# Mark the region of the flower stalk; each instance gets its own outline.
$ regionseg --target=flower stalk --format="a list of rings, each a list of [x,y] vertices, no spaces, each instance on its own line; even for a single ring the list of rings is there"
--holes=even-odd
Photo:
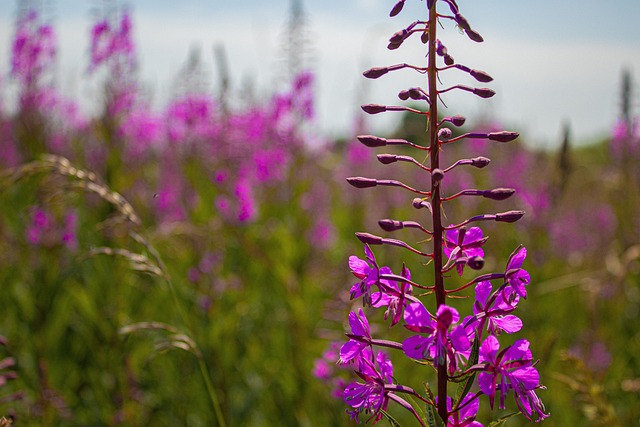
[[[511,142],[518,137],[518,132],[465,132],[455,137],[450,126],[462,127],[467,119],[459,115],[439,117],[440,103],[448,109],[441,96],[455,88],[483,98],[490,98],[496,93],[490,88],[476,88],[460,84],[439,90],[439,73],[459,69],[481,83],[493,81],[489,74],[457,63],[439,38],[437,30],[443,20],[452,20],[474,42],[482,42],[483,38],[459,12],[456,0],[426,0],[428,20],[415,22],[392,36],[388,48],[395,51],[415,33],[427,47],[427,67],[414,66],[403,63],[389,67],[374,67],[364,72],[366,78],[378,78],[393,70],[404,69],[426,75],[426,90],[418,87],[402,90],[397,97],[404,101],[426,102],[427,108],[368,104],[361,107],[368,115],[400,110],[426,117],[427,147],[400,139],[388,139],[370,135],[359,136],[358,141],[370,148],[399,145],[428,152],[428,165],[404,154],[378,154],[377,158],[382,165],[399,163],[412,164],[430,177],[429,189],[420,189],[399,180],[356,177],[347,178],[348,183],[357,188],[384,186],[398,187],[420,195],[410,202],[415,209],[426,208],[431,218],[431,230],[412,220],[380,219],[378,224],[385,233],[410,228],[428,236],[419,241],[419,245],[431,245],[432,251],[400,240],[358,231],[355,236],[365,245],[366,261],[352,255],[349,260],[351,271],[360,281],[351,287],[351,299],[362,297],[363,304],[376,308],[387,307],[384,318],[391,317],[392,328],[403,319],[405,329],[414,333],[401,343],[373,338],[365,312],[361,309],[350,314],[351,333],[340,351],[340,363],[353,363],[360,367],[356,372],[367,383],[351,383],[344,391],[345,403],[355,409],[348,411],[357,421],[360,412],[374,412],[369,419],[380,420],[385,414],[390,400],[410,411],[422,425],[431,427],[460,425],[482,427],[475,419],[481,397],[486,396],[492,409],[498,396],[499,407],[505,410],[505,400],[512,389],[519,411],[530,420],[539,421],[549,417],[535,391],[543,388],[531,354],[529,341],[521,339],[501,350],[497,336],[501,333],[516,333],[522,328],[522,321],[512,313],[520,300],[526,299],[530,276],[522,267],[527,251],[521,245],[511,254],[502,272],[480,274],[456,287],[447,284],[454,270],[460,277],[467,271],[478,271],[485,267],[483,247],[488,240],[479,227],[469,225],[475,222],[492,221],[510,223],[521,219],[525,212],[516,210],[490,214],[478,214],[456,224],[444,225],[444,208],[454,199],[468,200],[468,196],[478,196],[498,202],[514,196],[515,189],[501,187],[489,189],[465,188],[451,191],[448,175],[457,173],[456,166],[470,166],[481,169],[489,165],[490,159],[482,156],[461,159],[446,167],[441,167],[441,150],[452,143],[464,144],[468,139],[483,139],[503,143]],[[401,275],[394,274],[389,266],[380,266],[369,246],[397,246],[429,259],[426,264],[433,272],[432,283],[425,285],[414,282],[404,262]],[[426,397],[417,394],[412,388],[396,383],[392,375],[392,360],[378,348],[397,352],[436,369],[435,391],[426,388]],[[476,295],[471,314],[462,318],[457,309],[447,305],[447,298],[465,297],[458,294],[474,286]],[[412,406],[394,394],[407,392],[428,405],[424,419]],[[448,395],[450,382],[465,384],[456,393],[455,399]],[[396,17],[402,10],[405,0],[399,0],[390,14]],[[433,315],[423,298],[435,296]],[[447,5],[453,15],[440,15],[437,6]],[[412,295],[413,288],[428,291],[418,295]],[[479,392],[471,392],[474,382]],[[446,66],[437,66],[442,60]]]

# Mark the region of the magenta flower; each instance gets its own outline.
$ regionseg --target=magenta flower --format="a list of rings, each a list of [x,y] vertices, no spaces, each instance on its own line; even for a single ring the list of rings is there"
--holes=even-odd
[[[505,279],[518,295],[526,299],[526,291],[525,286],[530,283],[530,276],[528,272],[521,268],[524,260],[526,257],[527,252],[525,247],[521,247],[512,253],[508,261],[505,271]]]
[[[487,323],[487,328],[490,334],[497,335],[502,331],[509,333],[513,333],[519,331],[522,327],[522,321],[514,315],[508,314],[516,308],[519,298],[518,294],[515,293],[511,287],[504,287],[495,294],[491,295],[492,289],[490,281],[486,280],[478,283],[475,288],[476,296],[474,307],[475,320]]]
[[[447,363],[447,357],[450,375],[454,373],[457,367],[455,352],[464,352],[470,348],[470,342],[467,333],[462,325],[458,325],[450,331],[448,330],[459,321],[459,315],[456,309],[443,304],[438,308],[435,321],[432,319],[431,315],[421,303],[415,302],[407,306],[404,313],[405,327],[413,332],[417,332],[423,335],[415,335],[404,340],[402,346],[404,353],[409,357],[415,359],[432,359],[436,367]]]
[[[364,295],[363,301],[364,305],[372,303],[371,287],[374,285],[390,287],[389,281],[380,278],[380,274],[392,274],[390,268],[386,266],[379,268],[374,255],[367,244],[364,248],[366,257],[366,261],[354,256],[349,256],[349,264],[351,271],[360,281],[352,286],[350,292],[350,298],[353,299]]]
[[[371,351],[365,351],[359,359],[359,370],[355,372],[365,383],[353,382],[346,387],[344,391],[344,402],[355,409],[346,411],[359,423],[358,415],[362,412],[373,414],[374,423],[380,420],[383,416],[380,410],[386,410],[389,398],[385,388],[385,384],[391,383],[393,375],[393,367],[391,361],[383,352],[379,352],[374,363]]]
[[[350,340],[341,347],[340,352],[339,364],[343,364],[348,362],[359,356],[370,344],[371,337],[369,323],[362,309],[358,309],[358,313],[352,312],[349,313],[349,322],[351,329],[351,336],[354,336]],[[354,339],[358,337],[362,339]]]
[[[466,261],[466,259],[473,257],[484,257],[484,250],[480,247],[486,242],[487,238],[483,236],[482,230],[478,227],[472,227],[467,230],[464,226],[458,229],[446,230],[443,242],[443,253],[449,258],[455,257],[456,260]],[[456,269],[458,274],[462,276],[465,262],[456,262]]]
[[[467,394],[460,403],[459,408],[456,412],[452,413],[452,399],[447,395],[447,408],[450,415],[447,421],[447,427],[484,427],[481,423],[475,420],[479,407],[479,402],[477,397],[472,394]]]
[[[399,286],[396,281],[390,280],[384,290],[378,292],[374,292],[371,297],[372,301],[372,306],[377,308],[387,306],[384,317],[386,321],[390,314],[392,319],[391,326],[396,325],[402,318],[404,310],[408,303],[406,296],[412,294],[412,286],[402,281]],[[410,281],[411,277],[409,269],[403,266],[402,272],[402,276]]]
[[[518,407],[522,410],[528,408],[528,412],[523,410],[524,415],[531,419],[532,411],[543,413],[544,409],[541,403],[535,394],[535,389],[539,387],[539,374],[533,366],[532,357],[527,340],[518,340],[504,350],[499,351],[500,345],[495,336],[489,335],[480,346],[480,362],[485,364],[485,371],[480,373],[478,377],[478,384],[482,392],[488,396],[491,408],[493,409],[496,393],[500,391],[500,399],[499,408],[504,410],[506,397],[511,389],[513,389]]]
[[[16,33],[13,41],[12,52],[11,72],[12,76],[25,86],[31,86],[37,83],[43,74],[54,62],[57,50],[56,45],[56,37],[52,27],[48,25],[40,24],[38,14],[34,11],[30,11],[18,19]]]

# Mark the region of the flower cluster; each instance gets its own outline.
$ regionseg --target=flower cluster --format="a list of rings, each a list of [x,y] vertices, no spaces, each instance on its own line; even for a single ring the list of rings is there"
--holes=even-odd
[[[498,339],[502,333],[513,334],[523,329],[522,321],[513,313],[526,297],[531,278],[523,266],[528,251],[522,246],[517,247],[499,272],[481,274],[456,285],[454,279],[484,268],[484,246],[488,239],[477,224],[486,221],[515,222],[525,214],[522,210],[476,215],[447,226],[443,224],[443,213],[451,200],[480,197],[499,202],[515,194],[515,189],[501,187],[489,189],[463,188],[450,190],[449,186],[460,182],[449,178],[458,167],[485,168],[491,160],[482,156],[461,159],[447,167],[440,165],[440,152],[450,144],[467,141],[510,142],[519,137],[516,132],[497,130],[461,133],[455,130],[466,122],[461,115],[442,116],[438,114],[443,94],[457,89],[484,98],[492,97],[496,93],[489,88],[461,85],[439,88],[439,73],[451,70],[463,71],[478,82],[486,83],[493,79],[486,73],[457,63],[437,35],[437,29],[442,22],[451,21],[474,42],[483,42],[482,37],[460,12],[456,0],[427,0],[426,4],[428,19],[416,21],[390,37],[388,48],[394,50],[416,33],[427,47],[427,66],[423,67],[402,63],[386,67],[376,67],[364,72],[365,77],[374,79],[398,70],[414,70],[427,76],[427,88],[414,87],[400,91],[399,99],[426,103],[425,111],[412,106],[368,104],[362,107],[366,113],[376,114],[388,111],[401,111],[425,116],[430,145],[424,146],[406,140],[364,135],[357,137],[364,146],[372,148],[398,146],[404,149],[400,154],[378,154],[377,158],[383,165],[401,162],[412,164],[430,176],[431,188],[420,189],[397,180],[351,177],[346,180],[357,189],[384,186],[398,187],[414,194],[413,207],[429,214],[432,226],[427,227],[416,221],[381,219],[378,224],[386,233],[410,227],[423,235],[419,240],[433,242],[431,252],[396,239],[361,232],[355,234],[364,245],[365,258],[349,257],[350,270],[358,280],[350,289],[351,300],[360,299],[365,307],[386,308],[385,319],[390,319],[391,327],[401,323],[409,333],[401,343],[373,337],[364,309],[349,313],[350,332],[339,353],[339,363],[352,365],[360,380],[345,386],[343,398],[353,419],[364,413],[371,414],[368,420],[378,421],[387,415],[387,408],[391,400],[409,411],[422,426],[483,426],[475,419],[480,403],[486,399],[491,408],[506,409],[508,396],[513,396],[518,410],[529,420],[541,421],[548,416],[536,391],[543,389],[530,348],[530,342],[522,338],[502,348]],[[408,386],[396,383],[389,356],[380,351],[381,346],[396,352],[401,356],[435,367],[437,390],[428,389],[425,397]],[[400,274],[379,263],[370,247],[380,245],[394,246],[424,257],[433,268],[433,284],[426,285],[415,282],[407,266],[403,264]],[[472,309],[466,317],[448,302],[448,298],[475,286],[475,298]],[[428,154],[429,165],[407,155],[407,148]],[[429,416],[424,416],[408,402],[427,403]],[[406,0],[399,0],[393,8],[390,16],[397,16],[402,10]],[[435,311],[430,311],[424,297],[435,295]],[[461,383],[454,397],[449,395],[448,383]],[[453,209],[446,217],[455,217]]]

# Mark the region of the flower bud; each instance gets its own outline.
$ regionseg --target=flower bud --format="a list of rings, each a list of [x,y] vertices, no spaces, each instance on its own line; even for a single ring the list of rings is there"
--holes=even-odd
[[[449,117],[451,122],[454,126],[458,127],[462,126],[465,123],[466,119],[465,117],[460,115],[456,115],[456,116]]]
[[[490,199],[499,201],[507,199],[515,193],[515,189],[507,188],[498,188],[490,190],[486,190],[482,192],[482,196]]]
[[[375,79],[389,72],[389,68],[385,67],[374,67],[364,72],[363,74],[366,78]]]
[[[469,38],[473,41],[480,43],[484,41],[481,35],[477,32],[471,29],[467,30],[465,30],[465,32]]]
[[[406,0],[400,0],[395,4],[390,13],[390,17],[393,17],[397,15],[402,11],[405,1]]]
[[[408,94],[411,99],[416,100],[424,99],[424,95],[420,92],[419,88],[417,88],[413,87],[415,88],[411,88],[408,90]]]
[[[405,29],[403,29],[393,34],[391,38],[389,39],[389,43],[394,44],[400,44],[406,39],[409,34],[409,32]]]
[[[506,142],[510,142],[516,139],[519,135],[519,133],[515,132],[506,131],[502,131],[500,132],[492,132],[488,134],[488,139],[494,141],[506,143]]]
[[[474,158],[470,160],[472,161],[471,165],[478,168],[483,168],[486,166],[490,163],[490,159],[485,157],[479,156],[481,157]]]
[[[482,98],[489,98],[495,95],[495,91],[491,89],[487,88],[474,88],[472,92],[476,95]]]
[[[376,245],[380,245],[383,243],[383,239],[381,237],[370,234],[368,233],[359,232],[355,233],[356,237],[363,243],[365,244]]]
[[[389,43],[387,47],[387,49],[391,50],[395,50],[399,48],[401,45],[401,43]]]
[[[429,41],[429,35],[428,30],[425,30],[421,35],[420,39],[423,44],[427,44]]]
[[[379,226],[385,231],[389,232],[398,230],[404,228],[404,224],[400,221],[388,219],[382,219],[378,221]]]
[[[453,57],[448,54],[445,54],[444,57],[444,63],[448,66],[449,66],[453,65],[455,61],[454,61]]]
[[[389,154],[378,154],[377,157],[380,162],[384,164],[388,164],[393,163],[397,161],[397,155]]]
[[[366,188],[375,187],[377,184],[377,180],[375,179],[366,178],[362,177],[350,177],[346,179],[349,184],[357,188]]]
[[[440,128],[438,132],[438,139],[442,141],[444,141],[450,139],[452,136],[452,131],[448,128]]]
[[[475,270],[479,270],[483,268],[485,263],[484,259],[482,257],[478,256],[472,256],[467,259],[467,264],[471,269]]]
[[[387,107],[383,105],[375,104],[368,104],[361,106],[362,110],[369,114],[376,114],[387,111]]]
[[[524,216],[525,212],[520,210],[514,210],[496,214],[495,217],[495,221],[511,223],[515,222],[522,218]]]
[[[401,100],[406,101],[409,97],[409,90],[403,90],[398,93],[398,96]]]
[[[470,69],[470,75],[476,79],[478,81],[483,82],[485,83],[490,82],[494,79],[493,78],[485,72],[480,70],[476,70],[472,69],[471,71]]]
[[[437,39],[436,42],[436,52],[438,56],[443,56],[447,54],[447,50],[446,46],[443,45],[439,39]]]
[[[427,208],[430,210],[430,203],[423,199],[419,198],[414,198],[412,202],[413,207],[416,209]]]
[[[357,136],[357,139],[364,145],[372,148],[386,146],[387,144],[387,139],[371,135],[359,135],[361,136]]]
[[[454,18],[458,26],[463,30],[471,30],[470,24],[464,16],[458,13],[456,14],[455,14]]]
[[[434,168],[431,174],[432,180],[434,182],[440,182],[444,177],[444,173],[441,169],[437,168],[435,170]]]

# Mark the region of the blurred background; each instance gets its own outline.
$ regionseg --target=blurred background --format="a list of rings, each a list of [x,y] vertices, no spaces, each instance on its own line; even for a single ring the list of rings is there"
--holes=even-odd
[[[371,82],[360,74],[370,67],[402,63],[424,64],[424,46],[415,39],[392,51],[385,49],[390,36],[423,14],[424,2],[409,0],[400,16],[389,20],[390,0],[233,2],[151,1],[4,1],[0,19],[0,279],[0,415],[15,418],[15,425],[155,425],[306,426],[351,425],[339,392],[355,377],[335,364],[350,309],[348,290],[355,281],[347,265],[349,255],[364,256],[356,231],[379,233],[379,218],[420,219],[411,205],[412,195],[388,188],[357,190],[345,183],[346,176],[393,178],[418,186],[425,179],[416,168],[378,164],[374,150],[357,143],[356,134],[372,134],[426,144],[424,120],[397,112],[366,118],[359,106],[367,103],[398,104],[397,91],[423,84],[424,75],[401,70]],[[493,159],[483,171],[459,169],[447,176],[446,189],[513,187],[519,192],[506,202],[454,201],[444,213],[452,224],[477,214],[522,209],[528,213],[518,224],[485,224],[486,272],[499,271],[519,243],[528,247],[529,298],[519,306],[524,327],[517,338],[529,338],[546,391],[539,392],[551,415],[545,425],[640,425],[640,333],[637,328],[640,305],[640,129],[639,124],[640,2],[540,1],[534,6],[503,0],[460,2],[461,11],[486,40],[478,45],[447,24],[441,39],[457,62],[488,72],[497,95],[485,101],[466,93],[445,95],[446,115],[463,114],[469,120],[453,132],[515,130],[522,136],[508,146],[475,139],[444,149],[444,163],[480,155]],[[418,282],[429,284],[429,269],[397,250],[379,250],[377,260],[398,272],[404,259]],[[394,369],[398,381],[419,389],[434,378],[427,368],[397,359]],[[388,330],[381,313],[371,312],[374,337],[403,340],[403,331]],[[443,84],[474,84],[467,75],[443,74]],[[479,418],[483,423],[509,412],[483,410]],[[402,230],[397,237],[416,245],[422,237]],[[411,422],[401,411],[391,410],[402,424]],[[469,315],[469,301],[452,303]],[[515,417],[507,425],[527,425],[526,419]]]

